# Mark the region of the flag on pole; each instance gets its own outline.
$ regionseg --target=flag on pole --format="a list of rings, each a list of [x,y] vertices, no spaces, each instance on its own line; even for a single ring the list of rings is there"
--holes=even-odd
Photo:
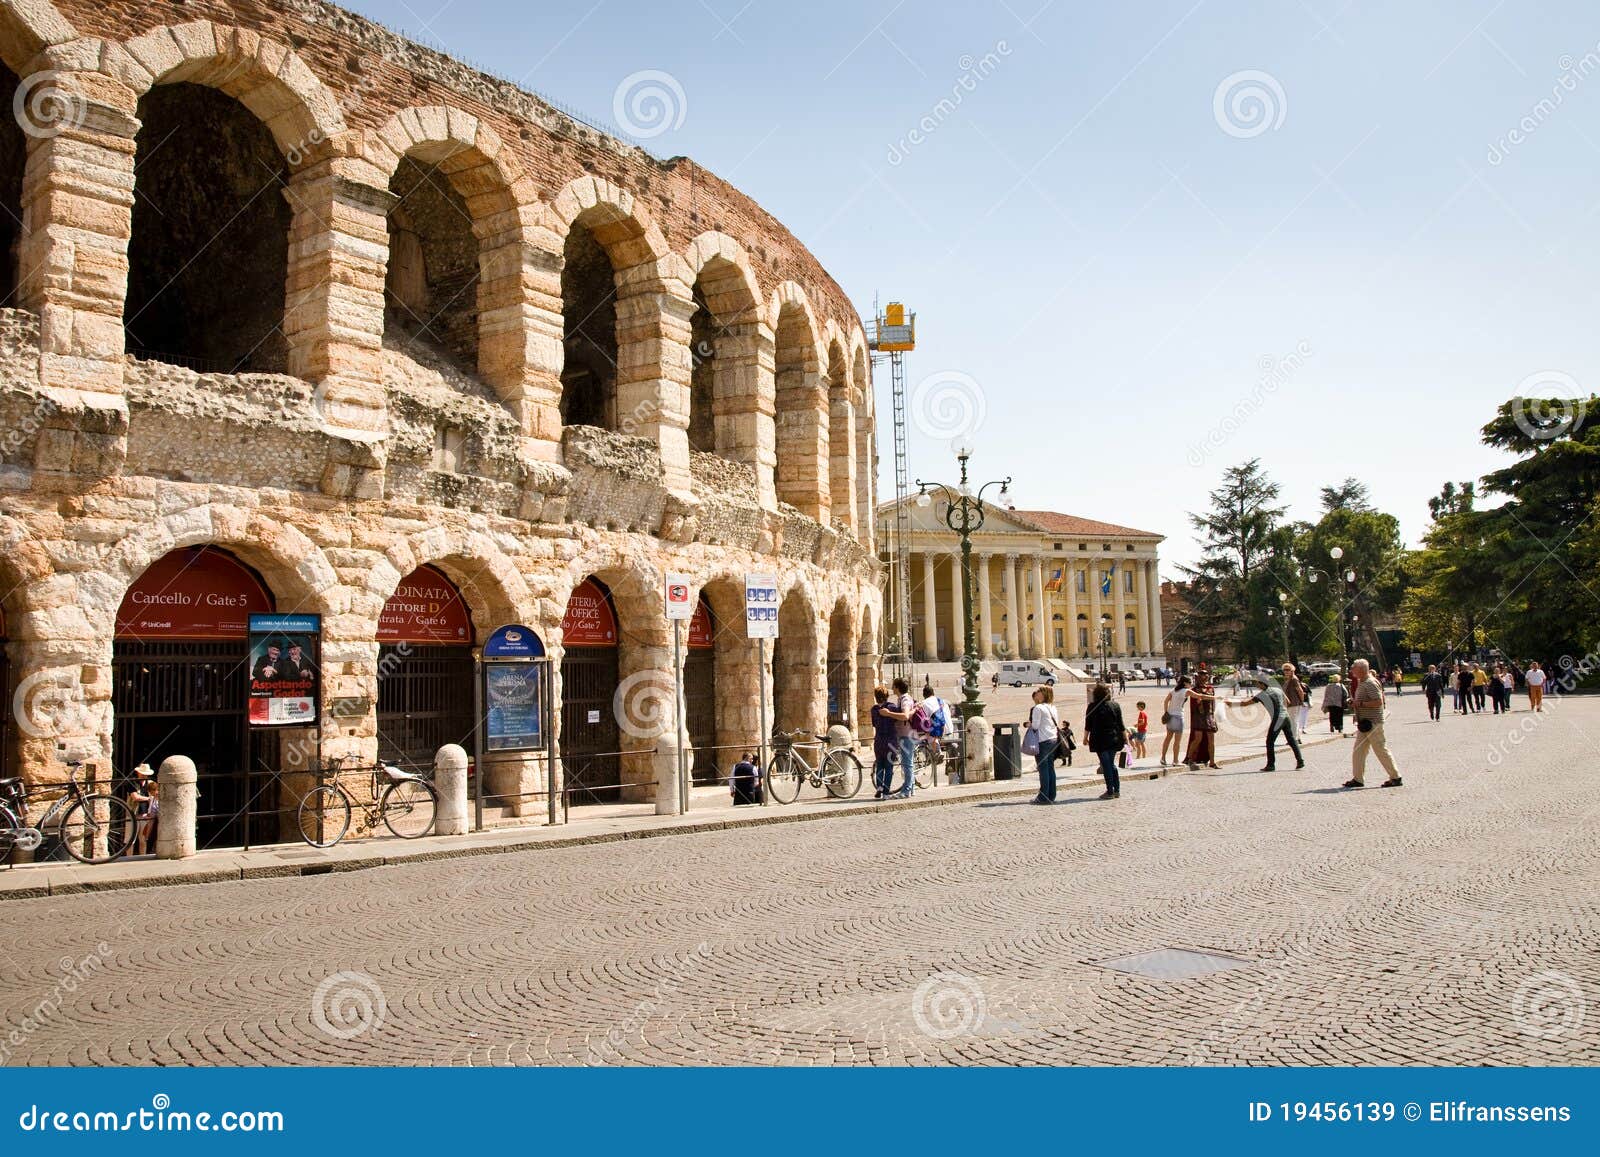
[[[1059,567],[1053,571],[1051,576],[1045,585],[1045,591],[1050,592],[1058,592],[1063,585],[1064,569]]]
[[[1116,564],[1112,564],[1110,568],[1102,574],[1101,592],[1102,596],[1110,596],[1112,589],[1112,577],[1115,573],[1116,569]]]

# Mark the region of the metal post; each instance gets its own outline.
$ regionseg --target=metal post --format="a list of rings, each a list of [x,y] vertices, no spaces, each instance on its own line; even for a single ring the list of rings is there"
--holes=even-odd
[[[554,826],[559,823],[556,784],[555,729],[553,717],[554,702],[553,685],[554,661],[546,657],[542,692],[543,716],[541,722],[545,744],[548,825]]]
[[[764,778],[768,764],[767,755],[767,743],[768,729],[766,703],[767,691],[767,673],[765,639],[761,636],[758,640],[759,710],[759,765],[757,770],[758,780],[762,786],[762,804],[767,807],[769,800],[769,790]]]
[[[484,789],[485,773],[483,743],[486,726],[485,709],[485,683],[487,670],[481,652],[477,656],[474,686],[475,700],[474,721],[474,772],[476,779],[474,795],[474,830],[482,832],[484,826]]]
[[[689,812],[688,781],[688,772],[686,756],[685,710],[683,686],[682,619],[674,619],[675,695],[675,708],[677,739],[677,772],[679,788],[679,815],[685,815]]]

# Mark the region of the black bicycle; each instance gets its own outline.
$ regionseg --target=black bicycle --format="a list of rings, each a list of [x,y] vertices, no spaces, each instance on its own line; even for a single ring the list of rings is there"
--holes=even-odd
[[[0,779],[0,851],[8,859],[13,851],[38,851],[46,835],[53,834],[63,849],[76,860],[90,864],[112,863],[128,853],[134,845],[138,820],[127,803],[106,791],[88,791],[78,782],[82,761],[68,761],[69,775],[66,791],[49,806],[36,827],[28,825],[28,786],[19,778]]]
[[[347,766],[347,759],[335,759],[317,774],[331,776],[331,781],[320,784],[305,795],[298,808],[299,830],[303,840],[313,847],[326,848],[338,844],[348,833],[355,807],[361,807],[367,828],[375,828],[380,819],[396,837],[413,840],[427,835],[434,829],[437,805],[437,791],[430,781],[388,763],[368,767]],[[359,803],[340,780],[345,773],[370,775],[369,803]]]

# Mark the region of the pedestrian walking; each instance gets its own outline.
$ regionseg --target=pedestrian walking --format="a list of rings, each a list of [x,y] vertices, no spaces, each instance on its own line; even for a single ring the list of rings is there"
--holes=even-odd
[[[1329,682],[1324,688],[1322,709],[1328,716],[1330,733],[1337,733],[1342,735],[1345,710],[1348,702],[1348,689],[1343,685],[1340,674],[1334,673],[1329,676]]]
[[[1346,789],[1364,787],[1365,764],[1369,753],[1375,756],[1388,775],[1383,787],[1400,787],[1403,782],[1386,742],[1385,731],[1386,704],[1381,684],[1372,677],[1369,664],[1364,660],[1356,660],[1351,666],[1351,676],[1355,689],[1352,696],[1352,711],[1358,731],[1352,751],[1352,777],[1343,785]]]
[[[1547,677],[1540,664],[1536,661],[1530,661],[1526,670],[1525,677],[1530,707],[1533,711],[1542,712],[1542,699]]]
[[[1441,717],[1442,697],[1444,681],[1435,664],[1430,664],[1421,681],[1428,708],[1429,718],[1433,721],[1439,721]]]
[[[1258,703],[1264,707],[1268,716],[1268,725],[1265,739],[1266,745],[1266,763],[1261,771],[1276,771],[1276,740],[1281,733],[1296,758],[1296,769],[1304,769],[1305,763],[1290,714],[1287,698],[1281,688],[1263,682],[1254,693],[1226,700],[1230,706],[1243,707],[1252,703]]]
[[[1165,697],[1162,717],[1164,728],[1164,734],[1161,752],[1161,767],[1168,766],[1168,751],[1170,746],[1172,765],[1183,761],[1184,754],[1183,741],[1185,705],[1189,694],[1189,676],[1179,676],[1173,690]]]
[[[893,768],[897,753],[895,722],[888,713],[887,704],[890,692],[887,687],[879,685],[874,687],[874,705],[871,709],[870,717],[873,730],[873,779],[876,799],[881,799],[889,794],[893,780]]]
[[[1125,693],[1127,684],[1126,672],[1119,671],[1118,676],[1118,694]]]
[[[1302,736],[1307,733],[1310,707],[1310,693],[1300,679],[1293,663],[1284,663],[1281,669],[1283,677],[1282,691],[1292,713],[1297,733]]]
[[[1485,708],[1486,696],[1490,680],[1488,672],[1478,663],[1473,663],[1472,668],[1472,691],[1475,709],[1480,714]]]
[[[1497,663],[1489,673],[1487,691],[1492,713],[1497,715],[1508,709],[1509,704],[1503,700],[1504,685],[1502,679],[1502,667]]]
[[[1514,687],[1514,677],[1510,669],[1502,665],[1499,676],[1501,687],[1501,695],[1504,711],[1510,713]]]
[[[1127,742],[1127,732],[1119,705],[1111,698],[1110,687],[1101,681],[1094,686],[1085,716],[1084,733],[1090,750],[1096,754],[1106,790],[1097,798],[1104,800],[1120,798],[1120,777],[1117,765],[1117,757]]]
[[[1035,756],[1040,782],[1038,793],[1032,802],[1036,804],[1053,804],[1056,800],[1057,786],[1055,764],[1058,757],[1060,722],[1053,700],[1054,694],[1053,687],[1047,685],[1036,689],[1032,693],[1033,704],[1028,721],[1028,729],[1037,745]]]
[[[1398,698],[1402,693],[1403,683],[1403,671],[1399,666],[1392,668],[1390,672],[1395,694]]]
[[[1203,666],[1197,673],[1195,683],[1188,696],[1190,712],[1190,735],[1185,761],[1191,770],[1203,763],[1208,768],[1219,769],[1215,756],[1215,735],[1217,727],[1214,690],[1209,673]]]
[[[1473,675],[1472,671],[1465,662],[1459,662],[1457,669],[1456,679],[1458,706],[1459,712],[1465,715],[1472,713],[1475,709],[1473,705]]]

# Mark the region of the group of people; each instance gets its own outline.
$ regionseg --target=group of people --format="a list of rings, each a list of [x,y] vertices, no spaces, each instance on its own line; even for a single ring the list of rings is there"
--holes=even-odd
[[[1465,715],[1483,712],[1488,704],[1495,715],[1510,712],[1513,694],[1518,685],[1525,687],[1531,710],[1542,712],[1543,693],[1548,677],[1537,661],[1528,662],[1525,670],[1514,663],[1496,662],[1491,669],[1478,662],[1457,661],[1452,671],[1441,672],[1436,664],[1430,664],[1421,681],[1431,721],[1441,719],[1444,694],[1447,689],[1453,694],[1453,712]]]
[[[1135,731],[1129,729],[1107,683],[1095,683],[1086,709],[1083,734],[1089,750],[1097,756],[1104,787],[1100,800],[1120,799],[1120,776],[1117,757],[1127,748],[1139,749],[1144,741],[1145,716],[1142,703]],[[1061,758],[1070,767],[1077,744],[1070,723],[1061,719],[1054,702],[1054,686],[1047,685],[1034,689],[1023,750],[1035,756],[1040,782],[1039,791],[1031,802],[1038,805],[1055,804],[1057,795],[1056,762]]]

